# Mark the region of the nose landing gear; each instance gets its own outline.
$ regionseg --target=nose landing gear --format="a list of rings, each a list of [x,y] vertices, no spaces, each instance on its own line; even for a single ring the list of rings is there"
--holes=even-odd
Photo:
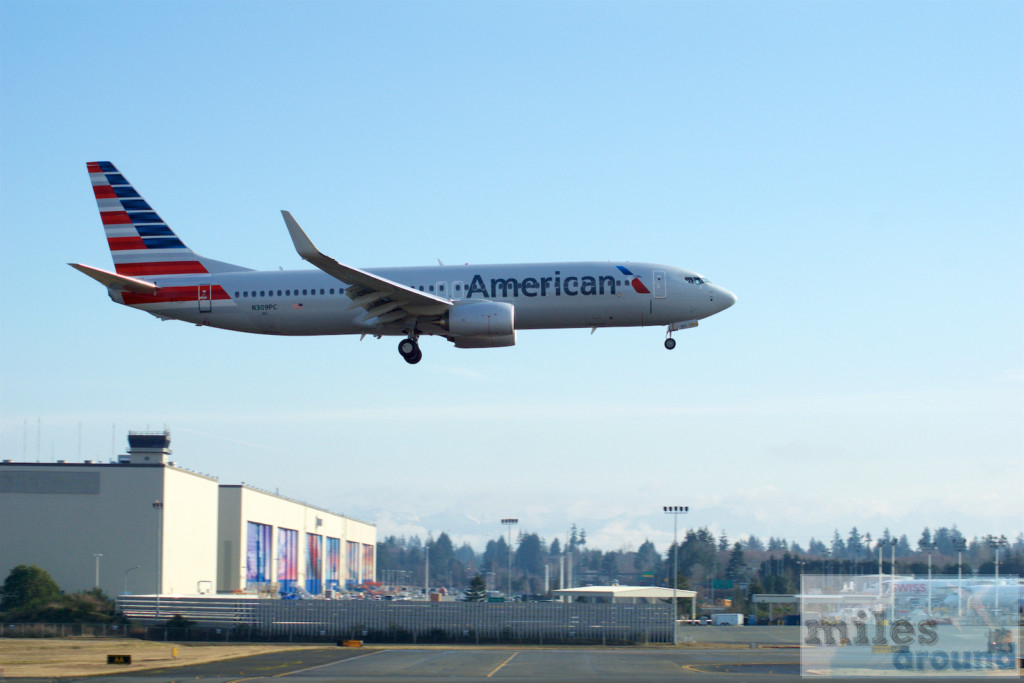
[[[422,358],[422,353],[419,347],[418,342],[413,336],[400,341],[398,348],[399,353],[406,362],[410,364],[417,364]]]
[[[698,325],[698,320],[689,320],[670,324],[669,324],[666,331],[666,338],[664,344],[666,349],[671,350],[676,347],[676,342],[672,337],[672,333],[676,331],[694,328]]]

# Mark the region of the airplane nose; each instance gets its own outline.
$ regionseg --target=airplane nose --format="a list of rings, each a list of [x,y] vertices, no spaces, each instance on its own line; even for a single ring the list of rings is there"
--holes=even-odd
[[[720,311],[730,307],[736,303],[737,299],[736,295],[724,288],[718,287],[717,300],[721,305]]]

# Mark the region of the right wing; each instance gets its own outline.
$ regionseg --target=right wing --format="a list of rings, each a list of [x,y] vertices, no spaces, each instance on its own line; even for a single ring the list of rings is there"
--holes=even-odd
[[[353,301],[354,305],[364,308],[367,312],[365,319],[379,325],[395,323],[409,317],[431,319],[444,314],[454,305],[451,300],[432,295],[353,267],[342,264],[320,252],[313,244],[288,211],[281,211],[295,248],[300,257],[350,287],[344,291]]]

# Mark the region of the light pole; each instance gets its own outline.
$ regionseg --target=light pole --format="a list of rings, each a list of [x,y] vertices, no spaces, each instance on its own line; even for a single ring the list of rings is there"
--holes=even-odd
[[[927,552],[928,562],[928,589],[927,593],[928,607],[928,617],[931,618],[932,614],[932,551],[936,548],[936,544],[932,542],[921,544]]]
[[[1008,542],[1004,534],[997,539],[994,535],[989,535],[986,540],[989,546],[995,548],[995,596],[994,607],[997,617],[999,613],[999,552],[1001,547],[1008,547]]]
[[[94,553],[93,556],[95,559],[95,581],[94,586],[98,589],[100,584],[99,583],[99,574],[100,558],[104,555],[101,553]]]
[[[675,627],[678,617],[678,603],[677,598],[678,576],[678,546],[677,537],[678,519],[679,515],[688,513],[688,506],[663,506],[663,513],[672,515],[674,520],[673,544],[674,546],[674,565],[672,581],[673,587],[673,631],[675,634]],[[695,597],[693,600],[695,611]]]
[[[501,520],[501,524],[508,526],[509,539],[508,546],[509,559],[508,564],[508,600],[511,601],[512,597],[512,527],[518,524],[518,518],[505,518]]]
[[[878,561],[878,597],[881,598],[882,592],[882,583],[883,561],[882,551],[884,540],[879,540],[877,544],[879,558]]]
[[[954,541],[954,546],[957,551],[958,559],[958,617],[963,617],[962,600],[962,553],[966,548],[966,540],[962,538],[959,538]]]
[[[164,505],[162,501],[158,500],[152,503],[153,510],[156,510],[158,518],[157,523],[157,556],[156,579],[156,603],[155,610],[156,614],[155,618],[159,622],[160,614],[160,595],[162,591],[162,541],[163,509]]]
[[[125,570],[123,578],[123,593],[126,594],[128,593],[128,576],[129,572],[142,568],[140,564]]]

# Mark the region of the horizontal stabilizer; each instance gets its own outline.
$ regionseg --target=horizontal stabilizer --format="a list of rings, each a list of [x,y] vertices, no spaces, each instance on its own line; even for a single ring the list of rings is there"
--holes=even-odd
[[[118,274],[97,268],[81,264],[69,263],[69,265],[113,290],[126,291],[141,294],[152,294],[159,290],[159,286],[147,281]]]

